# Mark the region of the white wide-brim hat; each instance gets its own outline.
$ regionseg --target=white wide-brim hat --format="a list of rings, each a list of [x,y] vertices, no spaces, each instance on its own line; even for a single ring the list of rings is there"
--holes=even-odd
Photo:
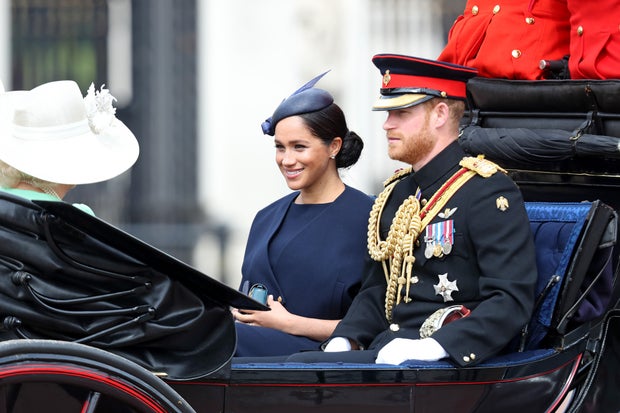
[[[115,117],[115,110],[112,105],[114,98],[103,87],[97,92],[91,83],[87,96],[83,97],[78,85],[74,81],[62,80],[43,84],[29,91],[9,91],[0,96],[0,102],[3,126],[0,131],[0,159],[24,173],[49,182],[77,185],[104,181],[117,176],[129,169],[137,160],[139,153],[139,145],[133,133]]]

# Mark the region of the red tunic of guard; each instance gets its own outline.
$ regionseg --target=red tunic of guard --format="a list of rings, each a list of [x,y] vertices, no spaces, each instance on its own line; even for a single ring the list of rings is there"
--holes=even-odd
[[[574,0],[568,0],[567,4],[570,12],[570,47],[569,70],[572,79],[620,79],[620,0],[602,0],[596,1]]]
[[[448,43],[438,58],[440,60],[477,68],[480,76],[496,78],[519,79],[543,79],[546,73],[538,67],[541,60],[559,60],[569,54],[569,14],[565,0],[468,0],[463,14],[457,18],[450,31]],[[584,0],[572,0],[578,2]]]

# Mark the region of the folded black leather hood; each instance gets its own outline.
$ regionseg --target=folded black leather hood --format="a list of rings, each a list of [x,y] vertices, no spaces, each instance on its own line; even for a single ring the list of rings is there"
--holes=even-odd
[[[0,192],[0,339],[44,338],[83,343],[109,351],[127,358],[154,372],[163,373],[169,380],[186,380],[205,376],[218,370],[231,359],[236,343],[234,321],[228,307],[264,309],[260,304],[165,253],[102,221],[63,202],[29,201]]]

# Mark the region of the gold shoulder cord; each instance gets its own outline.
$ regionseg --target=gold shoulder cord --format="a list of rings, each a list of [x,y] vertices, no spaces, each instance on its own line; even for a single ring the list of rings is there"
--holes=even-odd
[[[449,199],[472,177],[477,174],[485,177],[489,177],[499,170],[506,172],[493,163],[486,160],[481,155],[476,158],[468,157],[463,158],[459,164],[463,167],[443,184],[424,207],[420,210],[420,201],[412,195],[405,199],[398,209],[393,219],[386,240],[380,240],[379,227],[380,218],[388,198],[395,186],[403,177],[411,172],[410,168],[396,173],[384,183],[385,188],[376,199],[370,213],[368,228],[368,251],[373,260],[382,262],[387,284],[385,303],[385,312],[387,320],[391,322],[393,306],[400,303],[403,285],[406,289],[404,299],[407,303],[411,301],[409,294],[411,284],[417,283],[417,277],[412,276],[412,269],[415,259],[413,252],[417,240],[421,232],[443,208]]]

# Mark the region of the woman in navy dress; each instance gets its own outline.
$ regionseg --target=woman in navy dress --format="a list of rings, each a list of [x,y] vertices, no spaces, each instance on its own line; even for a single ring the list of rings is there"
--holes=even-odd
[[[366,265],[371,265],[366,246],[366,237],[369,213],[373,202],[371,197],[343,183],[337,170],[352,166],[359,159],[364,143],[357,134],[348,129],[344,114],[327,91],[312,87],[322,75],[307,84],[281,103],[270,118],[262,124],[264,133],[274,137],[277,164],[292,192],[258,212],[253,222],[247,243],[242,270],[241,291],[248,292],[264,291],[270,311],[233,310],[237,323],[237,357],[280,356],[306,350],[318,350],[320,345],[333,331],[338,322],[346,313],[354,297],[359,290]]]

